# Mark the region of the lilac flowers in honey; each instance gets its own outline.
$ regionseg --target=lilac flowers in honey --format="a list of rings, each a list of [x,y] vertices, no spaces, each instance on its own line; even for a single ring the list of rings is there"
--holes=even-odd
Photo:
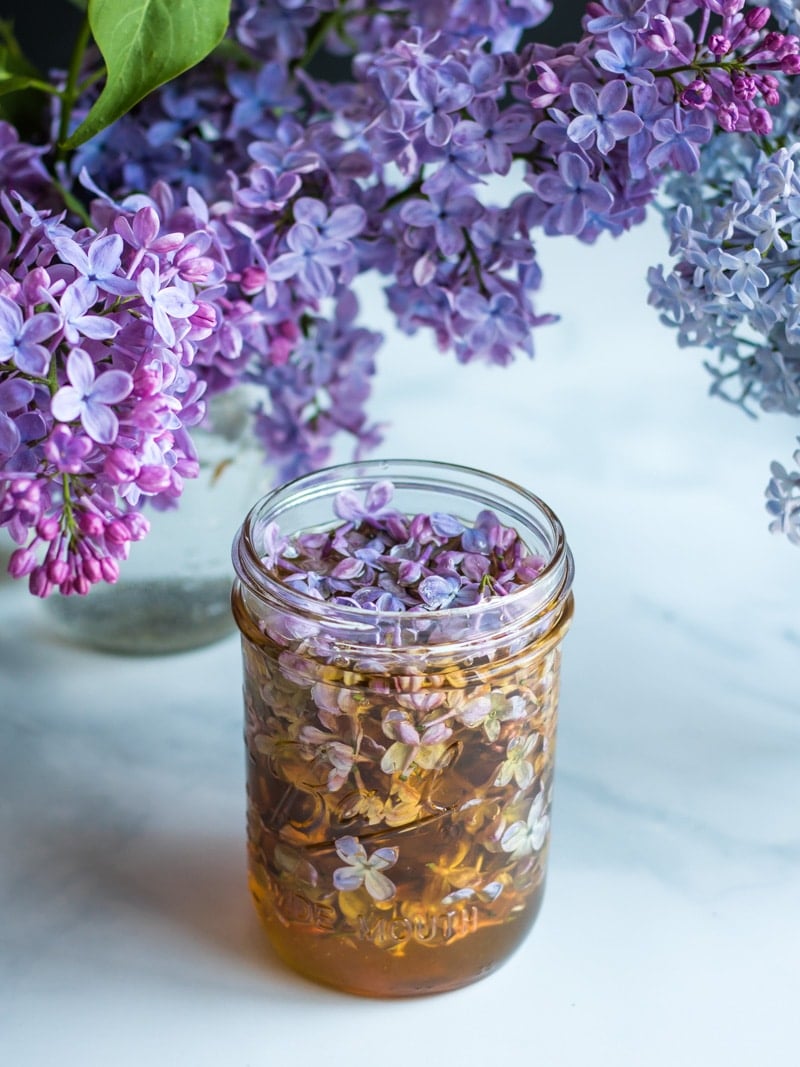
[[[395,487],[388,481],[378,481],[368,489],[363,504],[352,490],[342,490],[334,500],[334,512],[342,522],[327,530],[301,533],[291,539],[282,538],[274,522],[263,532],[269,551],[264,564],[291,589],[335,604],[381,612],[432,611],[477,604],[492,596],[503,597],[537,578],[546,561],[530,553],[515,530],[502,524],[492,510],[482,510],[471,525],[466,525],[453,515],[442,513],[404,515],[390,505]]]
[[[313,978],[369,995],[403,995],[454,988],[486,974],[506,958],[533,923],[543,893],[550,822],[561,642],[571,618],[572,561],[558,520],[541,501],[507,482],[468,469],[409,460],[337,466],[302,478],[271,493],[249,513],[235,547],[234,613],[242,634],[248,779],[249,880],[256,907],[275,948],[288,962]]]

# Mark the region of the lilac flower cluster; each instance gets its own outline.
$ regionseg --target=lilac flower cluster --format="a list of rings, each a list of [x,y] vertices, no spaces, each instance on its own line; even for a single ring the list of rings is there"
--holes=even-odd
[[[677,330],[678,344],[715,349],[719,362],[706,364],[712,377],[711,393],[737,405],[750,415],[760,411],[800,417],[800,261],[797,250],[800,239],[800,173],[797,169],[797,145],[790,142],[800,114],[800,96],[790,86],[770,137],[715,138],[704,152],[698,181],[675,176],[666,184],[668,225],[675,264],[669,272],[653,267],[649,274],[651,304],[659,310],[663,322]],[[783,533],[800,545],[800,471],[789,471],[775,462],[766,494],[772,530]]]
[[[352,282],[372,269],[387,278],[386,297],[401,330],[427,329],[462,362],[482,358],[501,365],[532,349],[532,328],[552,320],[532,303],[541,278],[533,241],[537,229],[591,241],[604,231],[618,234],[641,220],[665,173],[696,173],[713,131],[767,134],[780,103],[781,79],[800,70],[798,36],[769,28],[767,9],[736,0],[610,0],[588,3],[582,40],[561,49],[523,40],[551,9],[546,0],[389,0],[377,10],[362,0],[234,0],[227,47],[155,93],[71,156],[56,162],[0,124],[0,178],[20,199],[8,199],[0,249],[3,306],[0,366],[0,518],[23,548],[12,560],[12,574],[29,575],[33,591],[84,592],[99,575],[112,581],[129,542],[145,531],[140,502],[174,500],[197,465],[189,430],[203,417],[203,396],[243,381],[261,390],[254,429],[283,479],[324,465],[338,436],[353,440],[358,454],[380,438],[365,412],[380,336],[360,326]],[[764,289],[752,249],[735,273],[725,260],[708,272],[748,298]],[[350,78],[332,85],[313,72],[319,49],[350,60]],[[71,210],[83,188],[97,197],[79,229],[52,209],[64,189]],[[71,123],[79,122],[98,92],[90,59]],[[515,168],[525,182],[516,196],[495,202],[492,189]]]
[[[270,523],[263,534],[266,553],[262,563],[288,587],[313,598],[343,606],[382,612],[420,612],[467,606],[511,593],[535,580],[545,565],[545,559],[530,553],[515,529],[502,525],[495,514],[487,509],[480,512],[470,527],[448,513],[405,515],[390,505],[395,487],[388,481],[378,481],[367,490],[363,503],[355,492],[343,489],[334,500],[334,513],[341,523],[323,531],[303,532],[291,538],[283,537],[276,522]]]
[[[15,204],[3,193],[0,227],[0,520],[20,547],[13,554],[8,568],[14,577],[27,577],[33,594],[84,593],[99,580],[114,582],[131,543],[145,536],[149,525],[137,507],[145,497],[167,501],[180,495],[183,478],[197,475],[197,457],[187,430],[203,417],[205,384],[192,369],[197,348],[216,326],[218,312],[208,300],[217,277],[213,261],[202,255],[204,245],[193,233],[161,233],[157,214],[146,204],[134,211],[107,211],[108,228],[74,230],[60,217],[38,212],[20,197]]]

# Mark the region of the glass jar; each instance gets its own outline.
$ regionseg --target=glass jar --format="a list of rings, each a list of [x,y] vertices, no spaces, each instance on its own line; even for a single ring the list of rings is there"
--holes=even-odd
[[[308,977],[347,991],[372,996],[400,996],[451,990],[488,975],[516,949],[535,920],[543,897],[553,777],[561,641],[571,619],[573,563],[559,520],[541,500],[510,482],[468,468],[423,461],[376,461],[338,466],[298,479],[267,496],[250,511],[234,544],[233,609],[243,642],[248,788],[249,879],[257,911],[276,951],[288,964]],[[341,489],[360,491],[385,478],[396,487],[392,505],[405,514],[445,512],[469,526],[488,508],[545,562],[537,578],[518,591],[470,606],[418,612],[381,612],[335,605],[286,587],[263,564],[270,523],[277,522],[283,536],[331,527],[332,499]]]
[[[236,629],[230,612],[230,587],[233,576],[229,547],[243,512],[273,483],[263,455],[251,434],[250,399],[245,388],[236,388],[211,398],[207,422],[191,431],[201,469],[196,479],[187,479],[177,507],[166,510],[143,508],[151,528],[144,540],[132,544],[129,558],[121,564],[118,582],[95,585],[86,597],[52,595],[44,602],[51,619],[69,639],[94,648],[126,654],[152,654],[171,653],[199,647],[225,637]]]

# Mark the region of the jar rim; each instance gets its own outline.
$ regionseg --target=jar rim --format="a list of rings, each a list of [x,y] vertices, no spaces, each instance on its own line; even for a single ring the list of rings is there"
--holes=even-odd
[[[435,479],[436,488],[513,514],[531,531],[547,537],[549,552],[538,576],[517,590],[468,605],[424,610],[424,619],[430,622],[469,619],[500,607],[529,617],[547,604],[564,599],[569,594],[575,567],[560,518],[542,499],[510,479],[461,464],[431,460],[387,458],[340,463],[298,477],[270,491],[251,507],[234,539],[232,558],[237,575],[252,594],[273,604],[328,623],[335,620],[357,629],[370,628],[378,621],[383,626],[410,621],[417,613],[399,609],[391,611],[347,605],[313,597],[284,584],[265,567],[257,545],[256,526],[268,521],[275,521],[282,513],[325,490],[327,496],[346,488],[364,488],[383,477],[399,488],[421,488]],[[498,496],[501,491],[516,497],[516,504]]]

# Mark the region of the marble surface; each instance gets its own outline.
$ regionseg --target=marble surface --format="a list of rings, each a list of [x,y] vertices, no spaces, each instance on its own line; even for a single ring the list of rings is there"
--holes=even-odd
[[[622,240],[584,248],[570,240],[541,242],[540,253],[547,279],[540,306],[562,312],[564,321],[537,333],[537,358],[506,370],[456,365],[422,339],[393,338],[381,355],[374,414],[393,421],[381,454],[449,459],[504,473],[545,497],[564,520],[577,562],[576,617],[565,651],[550,877],[543,912],[522,950],[495,976],[455,994],[406,1002],[368,1002],[313,986],[283,969],[261,938],[247,896],[244,867],[244,799],[239,650],[235,636],[204,650],[161,658],[131,659],[88,652],[56,635],[43,608],[8,580],[0,586],[0,1062],[9,1067],[173,1067],[258,1067],[283,1063],[394,1067],[420,1061],[469,1067],[510,1062],[565,1067],[784,1067],[800,1058],[796,1018],[800,971],[800,551],[767,534],[761,499],[770,459],[790,456],[796,426],[772,417],[753,422],[705,395],[707,379],[697,352],[680,351],[646,305],[644,270],[665,253],[655,222]]]

